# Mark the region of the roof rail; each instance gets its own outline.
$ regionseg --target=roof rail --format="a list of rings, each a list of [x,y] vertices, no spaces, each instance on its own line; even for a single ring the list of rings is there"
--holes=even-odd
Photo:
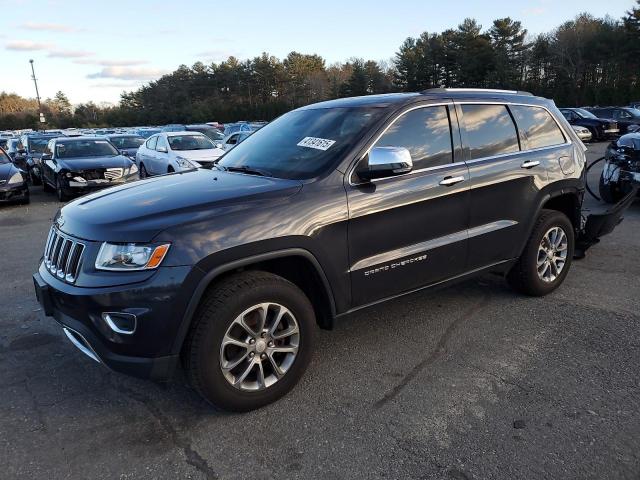
[[[449,92],[452,93],[456,92],[459,93],[485,93],[489,94],[496,93],[519,95],[533,96],[531,92],[511,90],[501,89],[469,88],[431,88],[421,92],[422,94],[445,93]]]

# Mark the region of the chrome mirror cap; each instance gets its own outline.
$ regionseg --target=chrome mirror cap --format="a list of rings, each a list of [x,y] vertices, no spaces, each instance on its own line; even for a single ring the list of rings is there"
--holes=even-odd
[[[367,165],[362,169],[357,172],[358,176],[366,180],[400,175],[408,173],[413,169],[413,162],[409,150],[403,147],[375,147],[369,152]]]

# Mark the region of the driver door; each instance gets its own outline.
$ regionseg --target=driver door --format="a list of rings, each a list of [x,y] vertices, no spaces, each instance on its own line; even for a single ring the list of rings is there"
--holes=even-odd
[[[387,146],[407,148],[412,156],[413,170],[407,174],[364,182],[358,180],[357,174],[352,174],[348,186],[349,224],[348,231],[351,281],[354,306],[366,304],[442,281],[465,272],[467,260],[467,235],[469,216],[469,173],[462,156],[460,137],[455,110],[451,104],[415,107],[395,118],[371,148]],[[368,161],[366,155],[360,163]]]

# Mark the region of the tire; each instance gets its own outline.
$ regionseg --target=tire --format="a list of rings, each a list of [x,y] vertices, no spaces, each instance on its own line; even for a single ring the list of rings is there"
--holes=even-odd
[[[536,222],[522,254],[507,276],[508,283],[517,291],[530,296],[543,296],[549,294],[561,285],[566,277],[570,268],[574,253],[574,233],[573,226],[566,215],[557,211],[543,209]],[[543,238],[553,230],[560,228],[565,235],[566,239],[566,245],[564,250],[555,252],[559,255],[566,255],[562,261],[558,256],[556,261],[550,260],[555,266],[563,265],[552,279],[554,271],[550,264],[548,271],[542,263],[539,268],[544,269],[543,274],[539,273],[538,261],[542,258],[547,258],[546,253],[541,250],[543,246]]]
[[[65,202],[69,199],[68,195],[64,192],[60,183],[59,177],[56,176],[56,187],[55,189],[57,197],[59,202]]]
[[[600,140],[600,136],[599,136],[596,128],[592,127],[587,127],[591,133],[592,135],[591,142],[599,142]]]
[[[167,173],[172,174],[170,173],[175,173],[175,171],[173,167],[171,166],[169,166],[167,170]]]
[[[148,178],[149,176],[149,175],[144,164],[141,161],[140,166],[139,175],[141,179],[144,178]]]
[[[315,325],[315,314],[310,301],[298,287],[284,278],[269,273],[256,271],[235,274],[217,284],[206,293],[197,310],[183,349],[182,358],[189,381],[195,390],[210,403],[225,410],[241,412],[253,410],[273,402],[285,395],[294,387],[305,371],[311,358]],[[276,330],[273,337],[250,336],[247,330],[238,326],[237,320],[243,317],[248,324],[254,313],[259,311],[259,306],[269,304],[265,328],[270,328],[282,306],[290,315],[283,314],[279,326],[282,330]],[[282,363],[284,373],[276,380],[275,371],[270,362],[272,358]],[[277,353],[270,348],[290,348],[296,339],[297,351],[292,358],[293,353]],[[223,348],[223,338],[244,338],[241,348],[232,343]],[[276,339],[276,334],[294,331],[291,326],[297,324],[298,333],[286,337],[282,340]],[[223,372],[223,362],[227,362],[227,367],[247,355],[238,365]],[[246,371],[251,372],[235,386],[232,381],[238,381]],[[237,349],[232,360],[227,359],[230,350]],[[245,383],[254,389],[242,389]],[[258,374],[263,371],[262,383]],[[268,381],[274,382],[265,387]]]
[[[31,181],[34,186],[40,185],[41,184],[41,180],[40,177],[36,176],[32,171],[30,171],[29,176]]]
[[[49,193],[54,191],[54,189],[50,186],[46,180],[47,179],[42,178],[42,184],[43,190],[45,193]]]

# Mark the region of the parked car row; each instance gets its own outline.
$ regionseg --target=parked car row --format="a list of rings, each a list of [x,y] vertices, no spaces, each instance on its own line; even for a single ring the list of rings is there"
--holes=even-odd
[[[581,136],[580,138],[584,140],[602,141],[620,136],[629,133],[640,131],[640,110],[632,107],[585,107],[583,108],[560,108],[561,112],[567,120]],[[589,139],[584,129],[588,130],[590,134]],[[582,127],[581,131],[576,127]]]

